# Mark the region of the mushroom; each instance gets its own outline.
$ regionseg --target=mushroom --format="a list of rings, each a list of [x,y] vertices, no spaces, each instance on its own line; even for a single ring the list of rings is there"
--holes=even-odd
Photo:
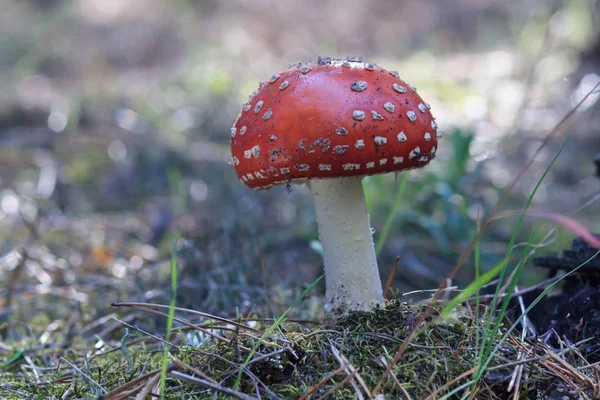
[[[362,183],[362,177],[423,167],[435,157],[439,134],[428,104],[423,101],[414,88],[399,78],[398,73],[364,62],[359,58],[334,59],[320,56],[315,63],[298,63],[262,82],[246,103],[231,130],[232,163],[241,182],[253,189],[266,189],[278,184],[306,182],[313,197],[320,239],[322,243],[326,285],[326,311],[343,314],[353,310],[370,310],[384,302]]]

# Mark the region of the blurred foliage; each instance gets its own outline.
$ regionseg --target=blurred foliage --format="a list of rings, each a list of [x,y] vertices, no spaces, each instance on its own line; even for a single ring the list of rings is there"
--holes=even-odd
[[[417,254],[427,254],[428,249],[435,249],[435,256],[444,261],[440,264],[451,265],[460,255],[475,235],[477,218],[483,220],[488,216],[496,200],[500,197],[502,190],[489,183],[485,175],[482,163],[473,163],[470,151],[474,133],[460,130],[455,130],[442,139],[441,146],[447,147],[445,159],[433,161],[441,164],[438,169],[426,168],[422,171],[411,171],[406,192],[399,206],[392,204],[394,186],[386,176],[370,177],[365,184],[374,227],[379,226],[389,210],[398,210],[391,233],[392,238],[402,238],[402,242],[390,243],[383,255],[390,265],[395,254],[402,254],[404,247]],[[502,254],[491,251],[483,251],[482,260],[484,265],[493,265],[501,258]],[[502,234],[497,232],[498,239],[502,239]],[[464,272],[471,277],[470,272]]]
[[[282,304],[320,273],[321,265],[311,199],[300,185],[287,194],[283,187],[256,194],[238,182],[229,163],[229,128],[245,99],[265,77],[295,61],[312,59],[319,54],[356,55],[398,71],[430,102],[439,127],[447,134],[439,146],[438,158],[425,170],[411,171],[400,204],[394,204],[398,183],[391,174],[364,180],[376,238],[390,215],[394,220],[380,258],[382,276],[387,276],[396,254],[405,255],[394,286],[402,291],[438,285],[475,233],[475,219],[486,217],[511,179],[520,171],[543,136],[598,79],[598,0],[512,2],[460,0],[361,1],[317,0],[296,3],[229,1],[91,0],[31,1],[6,0],[0,15],[0,210],[0,248],[8,254],[18,245],[37,240],[23,220],[38,230],[42,238],[56,237],[75,242],[57,248],[36,242],[84,280],[87,273],[96,274],[99,266],[107,278],[136,283],[130,296],[145,299],[163,295],[159,289],[166,273],[160,261],[168,255],[168,238],[173,231],[182,232],[182,284],[190,305],[228,313],[239,304],[276,298]],[[594,96],[568,128],[574,139],[536,197],[534,207],[562,212],[574,211],[598,192],[592,159],[597,152],[598,102]],[[492,224],[482,241],[482,266],[494,265],[504,248],[513,220],[506,218]],[[516,187],[506,207],[518,209],[555,148],[553,143]],[[596,228],[600,222],[594,201],[575,215]],[[556,248],[570,240],[571,235],[560,230],[552,239]],[[23,276],[23,285],[43,285],[31,270]],[[468,264],[455,283],[468,283],[472,277]],[[110,256],[97,262],[93,249],[104,248]],[[542,236],[553,226],[535,221]],[[62,284],[51,274],[45,287]],[[148,244],[152,257],[142,251],[139,243]],[[41,263],[41,270],[55,268]]]

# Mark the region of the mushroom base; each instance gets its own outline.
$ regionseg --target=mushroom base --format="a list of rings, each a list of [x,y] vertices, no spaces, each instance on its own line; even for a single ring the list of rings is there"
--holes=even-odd
[[[328,313],[345,313],[355,310],[371,310],[379,304],[383,304],[383,293],[374,248],[373,239],[362,186],[362,176],[332,179],[314,179],[307,182],[313,197],[320,239],[322,243],[325,272],[327,303],[324,310]]]

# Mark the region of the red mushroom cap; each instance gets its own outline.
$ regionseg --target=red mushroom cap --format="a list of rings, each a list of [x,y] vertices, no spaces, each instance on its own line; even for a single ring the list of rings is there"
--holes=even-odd
[[[437,126],[426,102],[416,93],[416,89],[400,79],[397,72],[389,71],[372,64],[362,62],[360,58],[334,59],[319,56],[316,63],[295,63],[288,70],[275,74],[265,82],[251,95],[231,130],[232,162],[241,181],[251,188],[264,189],[276,184],[308,179],[373,175],[421,167],[434,158],[438,140]]]

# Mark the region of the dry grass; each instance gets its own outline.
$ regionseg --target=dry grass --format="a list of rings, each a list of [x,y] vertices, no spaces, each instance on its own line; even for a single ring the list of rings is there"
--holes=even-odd
[[[126,307],[123,319],[97,321],[97,326],[109,327],[114,321],[120,322],[113,327],[120,332],[127,328],[126,335],[119,340],[101,340],[87,335],[85,328],[75,335],[61,329],[53,332],[51,341],[35,346],[13,343],[4,347],[15,349],[13,359],[4,363],[1,389],[4,398],[97,398],[101,399],[142,398],[159,395],[160,359],[163,345],[169,346],[168,378],[164,393],[165,398],[212,398],[216,397],[291,399],[320,399],[376,398],[373,390],[405,338],[414,328],[425,306],[391,300],[385,308],[373,313],[357,312],[340,319],[317,323],[313,321],[286,321],[272,334],[264,336],[272,321],[248,317],[231,320],[202,316],[192,310],[178,309],[176,320],[179,324],[172,332],[168,343],[131,324],[134,320],[142,321],[146,312],[161,313],[162,306],[122,303],[119,308]],[[600,367],[587,362],[577,347],[591,339],[554,349],[540,340],[511,335],[503,345],[478,385],[458,389],[454,396],[484,399],[508,398],[518,393],[516,398],[545,398],[553,390],[562,390],[594,398],[598,395]],[[475,372],[478,348],[476,331],[484,332],[484,321],[477,321],[466,308],[456,319],[430,325],[415,336],[383,385],[381,391],[391,398],[430,399],[441,398],[470,380]],[[247,364],[243,362],[255,345],[258,349]],[[433,306],[429,323],[437,316],[439,304]],[[241,386],[235,388],[235,379],[242,368]],[[38,331],[42,326],[29,325],[31,331]],[[52,326],[46,326],[44,332],[52,331]]]

